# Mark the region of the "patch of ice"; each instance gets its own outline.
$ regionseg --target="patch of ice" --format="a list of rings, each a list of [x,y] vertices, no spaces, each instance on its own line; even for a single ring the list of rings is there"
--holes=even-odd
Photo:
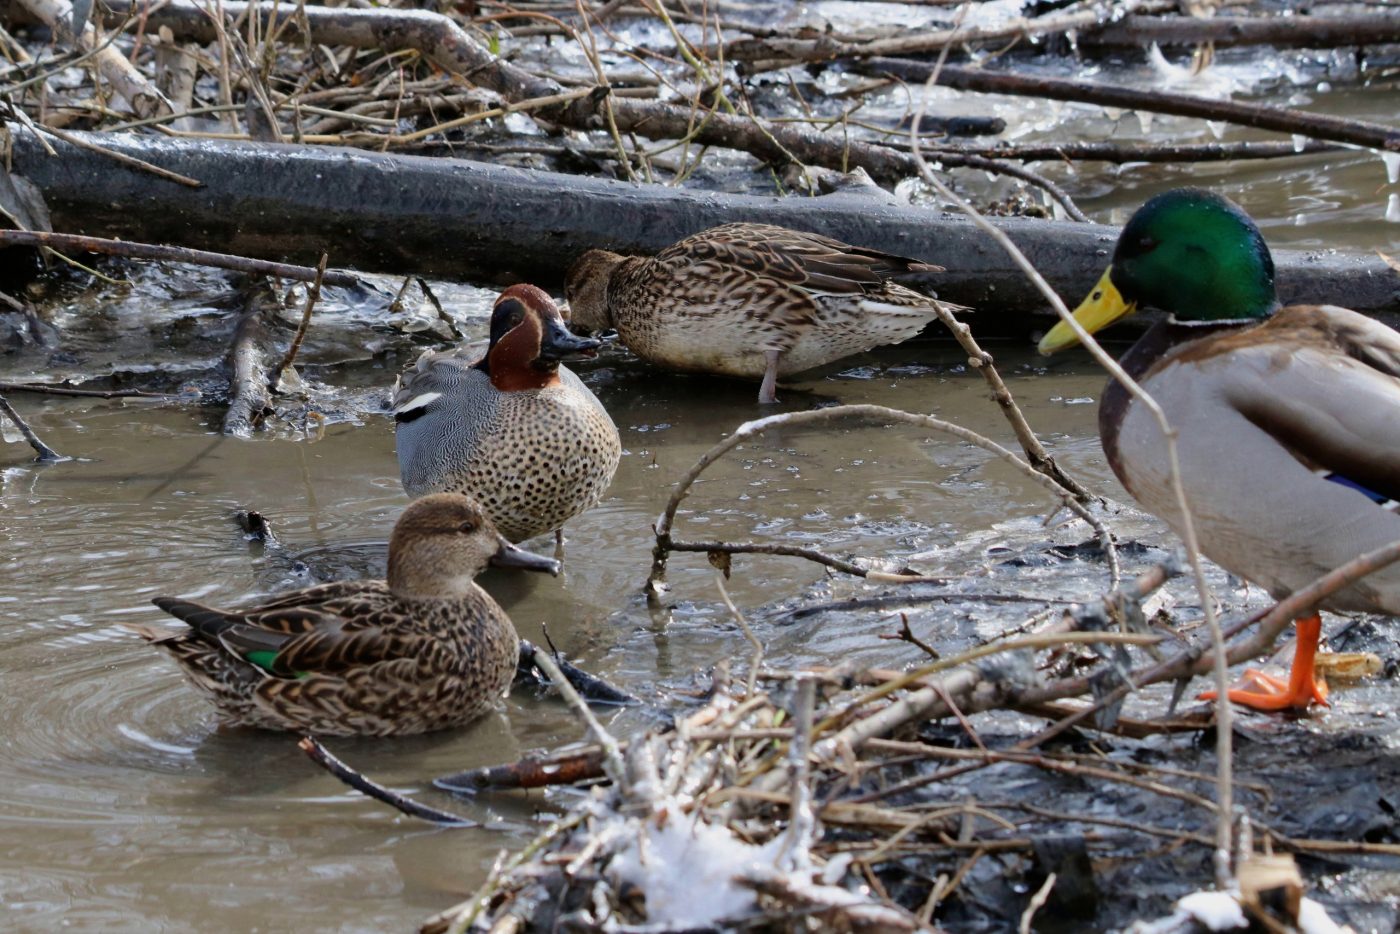
[[[724,919],[741,917],[755,909],[754,891],[736,884],[734,878],[749,867],[771,867],[782,848],[782,836],[760,847],[742,841],[726,828],[682,816],[679,806],[669,808],[662,804],[638,826],[635,840],[611,859],[609,870],[620,882],[634,885],[644,893],[649,922],[680,927],[708,927]]]
[[[1400,181],[1400,153],[1387,151],[1383,151],[1380,155],[1386,171],[1388,184],[1394,184]]]

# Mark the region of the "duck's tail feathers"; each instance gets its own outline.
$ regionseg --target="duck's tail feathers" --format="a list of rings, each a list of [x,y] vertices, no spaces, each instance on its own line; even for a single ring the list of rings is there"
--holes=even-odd
[[[220,635],[235,625],[236,621],[222,611],[210,608],[191,601],[169,597],[156,597],[152,602],[160,609],[187,624],[197,636],[213,645],[220,645]]]

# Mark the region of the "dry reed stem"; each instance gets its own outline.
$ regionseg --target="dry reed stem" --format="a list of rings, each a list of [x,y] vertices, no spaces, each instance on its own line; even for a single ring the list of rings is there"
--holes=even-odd
[[[610,779],[626,794],[631,794],[632,784],[622,756],[622,751],[617,741],[598,720],[547,652],[537,652],[534,660],[535,664],[542,669],[571,709],[579,716],[604,752],[603,765]]]

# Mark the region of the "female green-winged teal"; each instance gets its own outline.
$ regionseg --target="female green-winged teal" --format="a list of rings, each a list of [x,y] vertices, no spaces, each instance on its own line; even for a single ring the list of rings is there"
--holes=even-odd
[[[884,344],[899,342],[916,335],[937,315],[937,300],[886,280],[893,276],[918,271],[940,271],[937,267],[813,234],[765,224],[735,223],[709,229],[673,244],[652,258],[627,257],[601,250],[586,251],[569,269],[566,288],[574,328],[589,332],[615,327],[621,339],[637,356],[678,370],[762,379],[759,403],[776,403],[776,379]]]
[[[1092,332],[1147,304],[1172,315],[1147,331],[1119,362],[1162,407],[1178,438],[1181,473],[1202,550],[1212,561],[1282,597],[1367,551],[1400,539],[1400,337],[1395,330],[1350,310],[1329,305],[1280,307],[1274,288],[1272,258],[1255,224],[1237,205],[1211,192],[1184,188],[1153,197],[1136,212],[1120,235],[1111,265],[1073,316]],[[1180,531],[1179,515],[1170,485],[1165,442],[1150,414],[1115,381],[1109,382],[1098,414],[1102,444],[1111,467],[1135,500]],[[1297,621],[1298,646],[1288,682],[1251,673],[1251,689],[1229,692],[1236,702],[1260,709],[1300,708],[1325,699],[1326,686],[1315,681],[1313,664],[1321,621],[1315,613]],[[1400,567],[1392,565],[1335,594],[1322,604],[1329,609],[1400,613]],[[1048,354],[1076,342],[1068,326],[1058,323],[1039,343]]]
[[[478,500],[503,534],[514,542],[555,530],[600,500],[611,481],[622,453],[618,431],[600,402],[576,375],[559,365],[562,358],[594,355],[600,342],[570,334],[557,307],[547,294],[532,285],[515,285],[504,291],[493,306],[489,347],[483,356],[471,348],[425,354],[400,379],[393,398],[397,450],[403,485],[410,497],[436,491],[464,492]]]
[[[435,494],[412,502],[396,523],[389,545],[387,579],[335,582],[289,593],[249,609],[229,612],[174,598],[156,598],[155,605],[186,623],[190,631],[174,632],[151,626],[131,626],[145,639],[171,655],[196,687],[208,695],[229,724],[328,735],[403,735],[463,725],[491,708],[508,691],[515,673],[520,643],[508,615],[473,580],[488,564],[558,572],[558,562],[519,549],[503,538],[477,503],[459,494]]]

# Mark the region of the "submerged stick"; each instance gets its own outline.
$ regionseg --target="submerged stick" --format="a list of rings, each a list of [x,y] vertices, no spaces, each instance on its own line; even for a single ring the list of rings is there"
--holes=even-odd
[[[176,394],[153,392],[141,390],[87,390],[71,387],[39,383],[17,383],[0,381],[0,393],[17,392],[54,395],[59,396],[100,398],[104,399],[125,398],[142,398],[159,400],[178,398]]]
[[[250,437],[272,411],[266,363],[261,345],[263,335],[262,310],[258,305],[258,297],[252,296],[235,331],[234,340],[228,355],[230,398],[221,429],[223,434],[246,438]]]
[[[585,781],[605,779],[606,775],[602,766],[603,756],[600,747],[591,747],[570,755],[559,755],[546,758],[524,758],[512,763],[473,769],[434,779],[433,784],[440,789],[455,793],[475,793],[483,791],[516,790],[575,784]]]
[[[303,736],[297,745],[313,761],[343,783],[374,799],[386,804],[407,815],[438,824],[465,827],[478,827],[480,823],[461,816],[425,805],[374,782],[333,755],[315,737]]]
[[[43,442],[13,407],[4,396],[0,394],[0,413],[7,417],[18,430],[38,455],[38,461],[46,463],[56,463],[72,459],[59,454]]]
[[[624,690],[576,666],[555,652],[549,655],[567,682],[588,702],[623,706],[641,703],[638,698]],[[525,671],[538,666],[539,658],[546,653],[529,640],[521,639],[517,665],[518,671]],[[549,684],[554,685],[553,677],[549,676]]]

